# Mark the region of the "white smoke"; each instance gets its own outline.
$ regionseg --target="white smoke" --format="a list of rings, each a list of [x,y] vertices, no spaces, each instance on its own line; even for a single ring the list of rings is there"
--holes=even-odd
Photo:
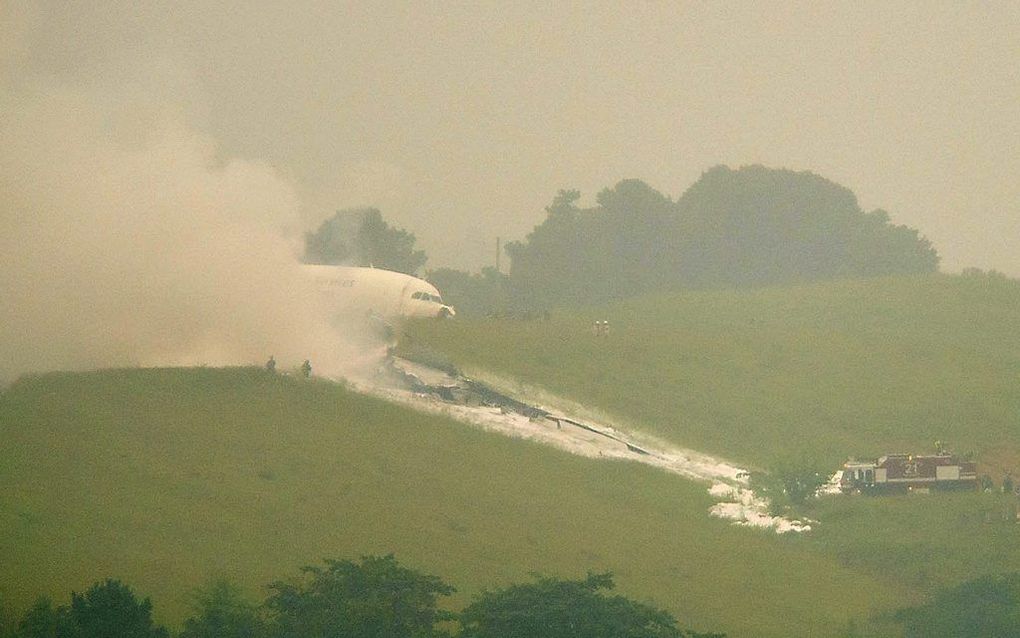
[[[49,75],[0,76],[0,272],[0,381],[30,371],[132,365],[259,364],[273,353],[284,368],[311,357],[317,370],[335,370],[343,363],[337,335],[323,321],[296,263],[300,240],[299,203],[291,185],[267,165],[218,157],[216,143],[189,127],[185,113],[196,107],[180,96],[195,97],[185,73],[146,65],[117,64],[83,82]]]

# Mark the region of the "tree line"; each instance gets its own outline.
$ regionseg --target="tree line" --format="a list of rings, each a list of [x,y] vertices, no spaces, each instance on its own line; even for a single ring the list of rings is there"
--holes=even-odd
[[[625,180],[597,194],[595,207],[580,208],[578,190],[561,191],[546,210],[548,217],[523,240],[506,246],[511,262],[507,284],[511,294],[539,306],[588,304],[646,293],[686,289],[723,288],[779,285],[828,279],[936,272],[940,258],[931,244],[914,229],[892,224],[885,210],[862,211],[852,191],[811,173],[750,166],[734,170],[720,165],[707,171],[676,202],[639,180]]]
[[[733,169],[723,166],[713,167],[675,201],[640,180],[627,179],[597,193],[595,206],[582,207],[578,190],[561,190],[546,209],[546,218],[523,239],[504,246],[511,265],[506,274],[487,267],[477,274],[445,268],[428,271],[426,276],[463,315],[537,314],[556,306],[584,306],[646,293],[694,289],[781,285],[819,280],[935,272],[940,258],[930,242],[914,229],[892,223],[886,210],[863,211],[851,190],[812,173],[768,168],[757,165]],[[340,212],[306,237],[306,259],[314,263],[351,263],[376,266],[413,274],[426,263],[426,253],[414,249],[414,235],[388,226],[375,208]]]
[[[607,593],[615,587],[611,574],[594,574],[575,580],[537,576],[530,582],[484,591],[458,613],[442,608],[440,601],[456,590],[440,578],[402,565],[391,555],[363,557],[360,561],[326,560],[323,565],[303,567],[297,577],[268,584],[268,595],[259,605],[246,600],[238,587],[220,580],[196,592],[192,614],[184,623],[178,638],[655,638],[722,638],[723,634],[705,634],[679,628],[675,617],[659,608]],[[150,598],[139,599],[129,587],[116,579],[96,583],[83,593],[72,593],[69,605],[54,606],[50,599],[40,598],[17,622],[0,614],[0,638],[170,638],[170,631],[154,622]]]
[[[402,565],[391,555],[363,557],[360,561],[326,560],[323,565],[303,567],[296,577],[270,583],[262,603],[251,602],[236,585],[220,579],[193,593],[193,609],[176,638],[725,638],[723,633],[700,633],[679,627],[675,617],[659,608],[610,593],[614,586],[612,574],[588,574],[585,578],[569,579],[535,576],[532,581],[483,591],[459,612],[449,611],[439,603],[456,590],[440,578]],[[0,638],[170,638],[171,632],[154,621],[152,600],[138,597],[129,586],[115,579],[97,582],[84,592],[72,592],[69,604],[57,606],[42,597],[17,620],[0,604]],[[1020,636],[1020,572],[984,576],[935,593],[924,604],[899,610],[886,618],[899,625],[905,636]],[[860,635],[853,629],[845,635]]]
[[[381,212],[374,208],[340,210],[324,222],[313,232],[306,233],[304,263],[332,265],[370,266],[414,275],[427,261],[426,252],[415,248],[415,236],[403,229],[391,227],[382,217]]]

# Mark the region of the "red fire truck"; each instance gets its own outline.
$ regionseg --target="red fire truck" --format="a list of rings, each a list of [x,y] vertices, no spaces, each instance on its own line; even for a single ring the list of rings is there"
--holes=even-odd
[[[889,454],[872,461],[851,460],[844,464],[842,476],[839,481],[840,489],[845,493],[930,490],[935,489],[977,489],[976,463],[963,460],[950,453],[931,455]]]

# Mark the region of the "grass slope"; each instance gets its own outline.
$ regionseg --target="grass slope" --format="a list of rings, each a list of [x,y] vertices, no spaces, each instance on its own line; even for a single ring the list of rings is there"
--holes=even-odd
[[[973,451],[996,467],[1016,464],[1020,450],[1020,285],[1013,280],[942,276],[843,281],[797,287],[738,291],[697,292],[632,300],[607,307],[557,313],[548,321],[522,322],[486,320],[412,324],[402,346],[409,350],[426,343],[469,371],[483,370],[518,379],[619,416],[668,439],[761,467],[786,458],[815,460],[835,468],[849,455],[877,455],[891,451],[928,451],[939,438],[960,452]],[[590,327],[594,319],[609,319],[612,332],[608,339],[593,338]]]
[[[938,438],[960,452],[975,451],[981,470],[998,480],[1006,469],[1020,477],[1020,283],[992,278],[936,276],[834,282],[796,287],[737,291],[692,292],[666,297],[636,299],[603,308],[558,312],[548,321],[522,322],[490,320],[418,323],[410,326],[401,346],[407,351],[434,351],[467,370],[520,380],[605,411],[676,443],[713,452],[762,469],[784,461],[814,462],[834,469],[849,455],[875,456],[892,451],[929,451]],[[819,552],[913,596],[989,573],[1020,569],[1020,525],[1004,521],[1017,506],[1011,495],[967,494],[824,500],[809,505],[807,514],[823,522],[811,534],[783,542]],[[597,340],[589,329],[594,319],[610,320],[610,337]]]
[[[854,588],[867,573],[801,541],[731,527],[706,515],[709,500],[703,487],[641,465],[584,459],[522,441],[506,439],[349,392],[338,385],[270,376],[253,369],[155,369],[50,374],[22,379],[0,395],[0,594],[21,609],[40,593],[62,600],[100,577],[119,577],[153,599],[159,619],[178,624],[186,613],[191,589],[218,575],[232,578],[252,591],[321,558],[393,552],[405,563],[440,575],[461,588],[457,605],[482,588],[526,579],[531,571],[575,577],[589,570],[613,570],[622,593],[668,608],[691,627],[727,631],[733,636],[823,635],[912,598],[877,580]]]

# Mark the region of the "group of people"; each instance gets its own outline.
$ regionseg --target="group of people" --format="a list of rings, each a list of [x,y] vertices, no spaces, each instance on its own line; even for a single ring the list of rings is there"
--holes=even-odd
[[[604,320],[603,321],[595,320],[592,326],[592,334],[597,337],[605,337],[609,335],[609,322]]]
[[[304,378],[309,378],[312,370],[310,360],[305,359],[300,369]],[[271,355],[268,361],[266,362],[265,367],[268,372],[275,374],[276,370],[276,361],[274,355]]]

